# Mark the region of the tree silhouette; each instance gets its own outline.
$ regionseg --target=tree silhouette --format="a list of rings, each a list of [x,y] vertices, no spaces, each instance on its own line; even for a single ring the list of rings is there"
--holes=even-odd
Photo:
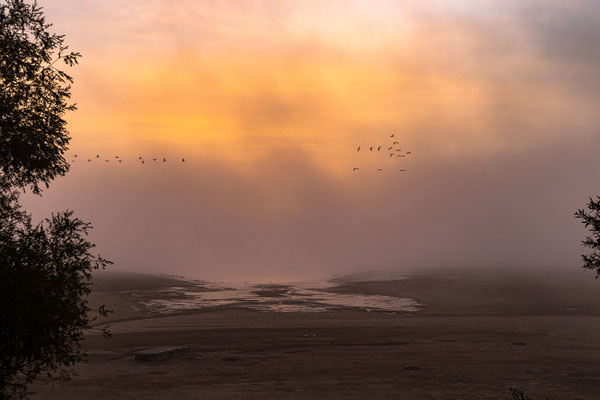
[[[38,224],[33,224],[31,216],[20,208],[19,193],[28,189],[39,196],[54,178],[65,174],[69,167],[64,157],[70,138],[64,118],[65,112],[75,110],[75,105],[68,103],[72,78],[60,69],[60,65],[73,66],[78,62],[79,53],[69,52],[62,35],[50,33],[41,8],[21,0],[0,0],[0,368],[0,399],[27,397],[27,386],[43,372],[50,378],[67,378],[69,367],[84,357],[81,346],[84,333],[96,318],[89,315],[88,299],[92,270],[105,267],[110,262],[89,252],[95,246],[86,239],[90,225],[73,216],[71,211],[57,213]],[[107,310],[102,306],[97,312],[106,316]]]
[[[596,280],[600,274],[600,195],[596,199],[590,198],[587,206],[587,210],[583,209],[579,209],[575,214],[576,218],[581,219],[586,228],[590,230],[591,234],[582,242],[585,247],[592,249],[591,253],[582,255],[584,264],[583,267],[587,269],[592,269],[596,271]]]

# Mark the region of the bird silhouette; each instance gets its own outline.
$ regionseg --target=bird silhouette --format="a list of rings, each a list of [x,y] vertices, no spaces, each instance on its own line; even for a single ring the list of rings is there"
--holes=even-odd
[[[120,159],[117,161],[120,163],[123,161]]]
[[[158,160],[155,158],[151,159],[155,162]]]
[[[408,151],[410,152],[405,153],[408,155],[412,155],[412,152]]]
[[[98,155],[97,153],[96,158],[100,158],[99,153]]]
[[[370,146],[372,147],[369,148],[372,153],[374,147]]]
[[[394,151],[402,151],[402,148],[399,148]]]
[[[394,156],[394,153],[390,153],[389,158],[390,156],[390,158]]]
[[[390,136],[391,138],[395,137],[395,134],[393,134]]]
[[[108,161],[110,160],[105,160],[106,163],[110,162]]]
[[[393,147],[389,147],[388,150],[389,151],[393,149]]]
[[[383,170],[384,169],[380,168],[376,170],[378,171],[378,172]]]
[[[395,142],[394,140],[393,145],[398,144],[400,143],[396,141]]]
[[[76,154],[72,155],[76,158],[79,156]]]
[[[378,146],[377,149],[377,151],[380,151],[382,146]]]
[[[401,169],[398,171],[402,172],[406,172],[406,169]]]
[[[143,160],[141,160],[141,163],[144,164],[146,162]]]
[[[88,159],[88,162],[91,162],[91,159]]]
[[[166,162],[166,158],[163,158],[163,162]]]
[[[119,156],[117,155],[115,155],[115,159],[119,159]]]
[[[138,156],[140,157],[137,159],[142,160],[142,156]]]
[[[361,147],[359,146],[358,145],[357,151],[360,151]]]
[[[357,167],[353,168],[353,171],[358,171],[359,169],[360,168]]]
[[[182,162],[185,162],[185,160],[186,159],[182,158]]]

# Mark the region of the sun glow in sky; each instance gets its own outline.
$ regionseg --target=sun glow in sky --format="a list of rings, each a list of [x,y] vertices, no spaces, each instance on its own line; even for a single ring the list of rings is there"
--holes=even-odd
[[[593,1],[490,1],[294,0],[284,1],[48,0],[40,2],[57,32],[65,33],[72,49],[83,53],[81,64],[72,70],[75,80],[73,95],[80,109],[68,116],[73,154],[117,154],[134,159],[139,155],[189,159],[190,165],[184,179],[165,172],[154,176],[74,165],[71,173],[48,192],[49,203],[62,209],[65,194],[86,186],[110,182],[106,195],[144,194],[145,212],[135,213],[126,204],[81,198],[71,206],[98,223],[99,246],[136,269],[136,261],[109,231],[110,213],[121,209],[112,220],[131,220],[133,237],[149,216],[171,208],[199,207],[221,216],[202,232],[195,227],[208,221],[188,209],[185,220],[193,221],[176,242],[149,236],[142,240],[164,243],[162,261],[188,272],[192,257],[185,246],[195,247],[194,235],[219,237],[206,247],[231,252],[222,242],[231,243],[239,254],[238,259],[218,252],[207,261],[234,270],[242,260],[271,272],[313,265],[339,270],[352,261],[354,269],[397,265],[395,258],[386,255],[372,264],[367,256],[397,249],[400,244],[389,237],[421,243],[407,259],[417,265],[439,263],[436,257],[417,263],[428,240],[454,238],[440,259],[474,264],[491,259],[498,264],[573,260],[561,246],[558,254],[535,258],[548,241],[562,242],[564,236],[542,239],[529,251],[520,245],[503,221],[528,221],[527,235],[536,236],[546,213],[559,213],[557,225],[565,226],[578,197],[586,196],[599,173],[580,155],[598,143],[597,55],[599,8]],[[416,157],[401,163],[357,153],[355,147],[385,144],[394,131],[405,150],[412,150]],[[542,198],[556,199],[559,209],[543,208],[530,222],[524,210]],[[406,178],[373,176],[377,167],[397,171],[400,165],[410,170]],[[140,241],[131,244],[146,264],[157,258]],[[488,232],[502,248],[481,243],[481,222],[494,227]],[[261,243],[242,244],[257,226],[265,226]],[[171,187],[172,199],[154,191],[179,179],[186,189]],[[490,214],[478,209],[477,195],[498,204]],[[364,226],[378,244],[346,233]],[[454,213],[430,211],[441,204],[453,204]],[[369,172],[357,177],[351,170],[356,165]],[[157,232],[176,223],[151,225]],[[155,180],[146,187],[138,187],[140,179]],[[475,246],[477,256],[461,258]],[[192,200],[192,194],[203,197],[205,202]],[[565,179],[577,187],[564,188]],[[284,250],[273,255],[273,245]],[[113,204],[110,212],[100,205]]]
[[[74,151],[133,151],[167,147],[200,156],[220,156],[235,162],[262,156],[264,152],[288,147],[308,152],[324,168],[347,169],[348,151],[361,143],[377,143],[386,132],[401,132],[404,143],[415,146],[435,140],[440,151],[455,151],[468,142],[467,151],[493,151],[507,146],[507,135],[496,126],[503,115],[489,115],[499,110],[511,118],[519,117],[510,114],[551,114],[553,107],[561,107],[562,88],[537,75],[544,66],[525,31],[506,21],[508,11],[520,11],[516,5],[490,10],[490,5],[474,7],[472,2],[447,2],[345,1],[253,1],[234,2],[182,1],[47,2],[46,6],[58,29],[66,30],[72,47],[85,53],[81,66],[74,71],[76,77],[75,98],[81,109],[70,117]],[[520,121],[523,131],[537,128],[535,117]],[[519,140],[525,147],[532,138],[522,133]]]

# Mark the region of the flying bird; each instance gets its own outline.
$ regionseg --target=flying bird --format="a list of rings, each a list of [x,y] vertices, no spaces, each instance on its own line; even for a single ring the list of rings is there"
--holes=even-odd
[[[389,158],[390,156],[390,158],[394,156],[394,153],[390,153]]]
[[[182,162],[185,162],[185,160],[186,159],[182,158]]]
[[[380,151],[382,146],[378,146],[377,149],[377,151]]]
[[[163,158],[163,162],[166,162],[166,158]]]
[[[391,138],[395,137],[395,134],[393,134],[389,137],[393,137]]]
[[[393,145],[398,144],[400,143],[396,141],[395,142],[394,140]]]
[[[144,164],[146,162],[143,160],[141,160],[141,163]]]
[[[118,159],[120,157],[117,155],[115,155],[115,158]]]
[[[98,153],[96,156],[96,158],[100,158]]]
[[[405,153],[408,155],[412,155],[412,152],[408,151],[410,152]]]
[[[158,160],[155,158],[151,159],[155,162]]]
[[[117,161],[120,163],[123,161],[120,159]]]
[[[79,156],[76,154],[72,155],[76,158]]]
[[[358,145],[357,151],[360,151],[361,147],[359,146]]]
[[[372,153],[374,147],[370,146],[372,147],[369,148]]]
[[[357,167],[353,168],[353,171],[358,171],[359,169],[360,168]]]
[[[388,150],[389,151],[393,149],[393,147],[389,147]]]
[[[91,162],[91,159],[88,159],[88,162]]]
[[[105,160],[106,163],[110,162],[108,161],[110,160]]]
[[[406,169],[401,169],[398,171],[402,172],[406,172]]]
[[[378,169],[376,170],[378,171],[382,171],[384,169],[380,168]]]

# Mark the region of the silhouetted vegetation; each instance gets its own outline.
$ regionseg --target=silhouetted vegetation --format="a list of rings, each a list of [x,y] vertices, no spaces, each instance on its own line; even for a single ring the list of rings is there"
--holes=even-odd
[[[535,400],[526,394],[523,392],[519,390],[514,388],[510,388],[510,392],[512,396],[513,400]],[[581,399],[572,399],[575,400],[583,400]],[[551,400],[547,398],[546,398],[545,400]]]
[[[59,69],[59,65],[73,66],[81,55],[68,51],[62,35],[50,33],[41,8],[20,0],[0,0],[0,140],[0,398],[24,398],[27,393],[27,385],[43,373],[50,379],[68,377],[68,368],[85,356],[80,349],[83,335],[95,318],[90,316],[87,300],[92,271],[106,266],[109,262],[89,252],[95,246],[86,239],[90,225],[74,217],[71,211],[54,214],[39,224],[34,224],[30,215],[19,206],[19,192],[29,189],[40,196],[43,185],[47,187],[54,178],[66,174],[69,166],[64,157],[70,139],[64,118],[65,111],[75,110],[75,105],[69,104],[71,77]],[[107,310],[102,306],[97,312],[106,316]]]
[[[513,388],[509,389],[513,399],[514,400],[534,400],[528,396],[523,392],[517,389]]]
[[[591,269],[596,271],[596,279],[600,274],[600,196],[595,199],[590,198],[586,209],[580,209],[575,213],[575,217],[582,220],[586,228],[590,230],[591,234],[582,242],[584,246],[591,249],[590,253],[582,255],[584,264],[583,267],[587,269]]]

